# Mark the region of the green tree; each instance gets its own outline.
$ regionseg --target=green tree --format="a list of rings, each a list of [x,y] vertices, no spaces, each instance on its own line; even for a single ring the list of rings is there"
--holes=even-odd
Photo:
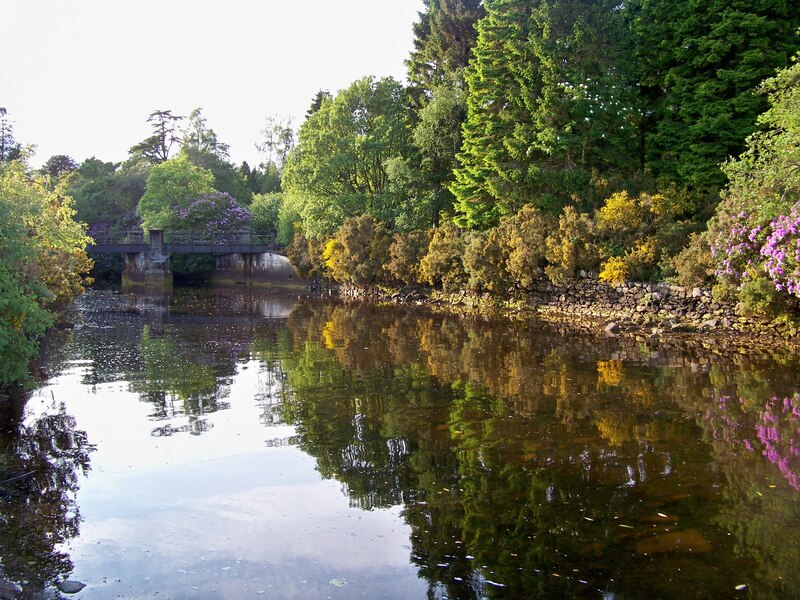
[[[4,107],[0,107],[0,163],[11,161],[20,158],[21,154],[21,145],[15,139],[13,133],[13,127],[8,115],[8,110]]]
[[[130,229],[137,227],[136,207],[145,190],[146,182],[150,172],[150,163],[136,161],[119,166],[93,157],[84,161],[78,168],[69,183],[69,193],[74,199],[77,219],[92,226],[94,230]]]
[[[186,209],[192,201],[206,194],[215,192],[213,175],[210,171],[197,167],[182,156],[159,164],[153,167],[147,180],[145,192],[137,206],[137,214],[141,220],[143,229],[148,230],[153,228],[168,229],[181,229],[176,209]]]
[[[282,193],[272,193],[268,194],[259,194],[255,195],[249,208],[254,229],[258,230],[277,231],[280,211],[283,197]]]
[[[287,162],[282,181],[284,190],[302,199],[300,210],[305,231],[311,237],[320,238],[333,233],[347,218],[367,214],[391,225],[403,209],[390,192],[386,160],[409,154],[409,126],[412,116],[402,85],[390,78],[376,80],[368,76],[357,81],[331,99],[324,99],[319,110],[310,116],[300,128],[298,143]]]
[[[460,72],[466,67],[477,38],[476,24],[484,15],[483,3],[479,0],[422,0],[426,9],[418,14],[419,20],[413,25],[414,41],[414,49],[406,63],[411,84],[427,92],[447,81],[453,73]]]
[[[280,173],[285,163],[287,158],[295,144],[294,130],[292,126],[291,119],[283,119],[274,114],[267,117],[264,129],[260,132],[261,136],[261,141],[256,144],[256,148],[265,155],[265,165],[274,164]]]
[[[800,22],[800,4],[781,0],[713,0],[709,2],[694,0],[678,3],[667,0],[634,0],[631,5],[646,118],[642,134],[644,160],[656,176],[664,176],[702,192],[714,194],[724,185],[725,178],[718,166],[730,156],[738,155],[744,148],[745,140],[756,128],[756,117],[766,109],[765,99],[754,91],[758,83],[789,63],[789,59],[800,43],[796,32]]]
[[[66,155],[53,155],[44,163],[41,170],[43,174],[56,178],[60,177],[60,176],[77,170],[78,165],[74,159]]]
[[[173,115],[171,110],[156,110],[149,115],[147,121],[152,126],[154,133],[129,149],[129,153],[133,156],[141,156],[153,164],[163,163],[168,160],[172,146],[180,140],[178,124],[185,117]]]
[[[32,178],[26,170],[26,166],[22,160],[8,163],[0,168],[0,384],[22,379],[26,374],[28,363],[38,353],[38,338],[55,320],[54,309],[63,305],[82,292],[85,274],[91,269],[91,262],[86,255],[85,248],[90,241],[83,227],[73,220],[74,212],[70,198],[64,195],[64,183],[58,184],[52,190],[40,179]]]
[[[488,15],[478,23],[478,39],[466,77],[468,88],[468,117],[463,129],[464,141],[451,190],[456,195],[459,225],[479,228],[495,225],[501,215],[513,213],[527,203],[552,212],[589,193],[593,168],[605,172],[628,169],[635,152],[638,123],[624,6],[612,1],[566,0],[539,3],[526,0],[491,0],[483,3]]]
[[[315,95],[309,108],[306,113],[306,118],[310,117],[320,109],[323,103],[326,98],[332,98],[331,94],[328,90],[324,90],[320,89]]]
[[[453,181],[453,170],[456,165],[456,157],[462,145],[461,130],[467,115],[467,95],[462,83],[455,81],[434,86],[431,92],[431,98],[418,112],[418,122],[413,132],[413,141],[420,154],[421,192],[430,213],[430,221],[424,225],[438,226],[442,214],[451,214],[455,198],[448,188]]]
[[[202,108],[195,108],[189,115],[186,126],[183,130],[180,138],[181,148],[190,158],[196,155],[210,154],[215,156],[221,160],[227,160],[229,157],[229,145],[219,141],[215,132],[207,126],[207,120],[202,114]]]
[[[214,175],[214,185],[215,189],[229,194],[243,205],[249,204],[252,198],[252,192],[242,171],[229,162],[229,145],[219,141],[215,132],[207,126],[207,121],[202,114],[202,109],[196,108],[189,115],[187,125],[182,131],[180,156],[184,157],[195,166],[208,170]]]
[[[724,170],[729,182],[724,195],[724,202],[718,209],[718,214],[733,214],[742,211],[757,211],[763,220],[782,214],[787,214],[792,205],[800,201],[800,53],[798,53],[792,66],[782,70],[774,77],[767,80],[758,89],[768,100],[770,108],[757,119],[761,129],[748,138],[746,151],[725,165]]]

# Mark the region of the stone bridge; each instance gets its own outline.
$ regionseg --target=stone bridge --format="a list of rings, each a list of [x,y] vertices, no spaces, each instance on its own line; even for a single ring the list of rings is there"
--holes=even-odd
[[[216,268],[211,278],[217,283],[256,285],[291,285],[300,283],[295,270],[276,241],[274,232],[239,231],[213,237],[203,236],[191,231],[165,231],[151,228],[146,235],[140,230],[97,234],[93,235],[94,244],[86,248],[89,254],[121,254],[124,258],[123,287],[169,288],[172,284],[172,272],[170,266],[170,257],[174,254],[206,254],[216,256]]]

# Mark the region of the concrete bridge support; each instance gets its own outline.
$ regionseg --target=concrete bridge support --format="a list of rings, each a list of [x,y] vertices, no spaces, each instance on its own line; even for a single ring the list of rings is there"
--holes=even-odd
[[[148,250],[133,253],[129,252],[123,254],[124,258],[124,269],[122,275],[122,286],[125,291],[162,294],[171,291],[173,283],[172,273],[170,267],[170,255],[164,251],[164,236],[162,230],[150,230],[150,244]]]
[[[303,286],[303,282],[298,277],[296,271],[287,258],[281,255],[269,252],[262,253],[237,253],[218,256],[216,260],[216,269],[212,276],[213,282],[226,285],[236,285],[267,286],[278,285],[282,287]]]

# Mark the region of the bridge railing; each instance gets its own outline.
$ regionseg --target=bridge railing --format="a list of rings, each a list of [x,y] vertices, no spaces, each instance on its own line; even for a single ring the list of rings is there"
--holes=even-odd
[[[216,235],[210,235],[200,232],[184,230],[186,231],[164,231],[164,244],[189,245],[219,245],[223,246],[232,245],[274,246],[276,242],[275,232],[267,231],[244,230],[228,232]]]
[[[178,230],[174,231],[165,231],[163,241],[166,250],[178,252],[206,252],[219,253],[228,250],[232,252],[244,252],[268,249],[273,250],[280,250],[274,231],[243,230],[227,232],[216,235],[209,235],[203,232],[187,230]],[[149,234],[137,229],[128,231],[102,232],[92,233],[95,249],[101,251],[130,251],[137,246],[150,244]]]
[[[180,246],[262,246],[277,247],[275,232],[250,230],[232,231],[216,235],[209,235],[205,233],[196,231],[184,230],[180,231],[164,231],[164,244]],[[139,230],[129,231],[105,231],[92,233],[91,236],[96,246],[128,246],[134,244],[147,244],[151,241],[149,235]]]
[[[94,241],[95,245],[117,245],[140,244],[145,244],[149,242],[149,238],[140,230],[134,230],[130,231],[120,231],[122,232],[113,231],[92,232],[91,236]]]

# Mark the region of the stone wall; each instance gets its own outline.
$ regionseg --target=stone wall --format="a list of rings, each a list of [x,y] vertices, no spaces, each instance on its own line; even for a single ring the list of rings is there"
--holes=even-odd
[[[716,301],[707,289],[683,287],[665,284],[629,282],[620,285],[612,286],[589,276],[585,276],[566,285],[559,286],[543,281],[532,291],[531,300],[543,312],[554,311],[638,326],[651,326],[674,331],[696,331],[729,329],[750,333],[768,326],[767,320],[740,314],[735,305]]]
[[[376,287],[367,289],[345,285],[319,289],[317,294],[334,295],[344,299],[369,299],[416,306],[444,307],[449,311],[476,313],[485,313],[491,309],[515,312],[530,310],[550,320],[562,322],[568,327],[590,330],[606,329],[610,333],[629,331],[643,332],[649,335],[667,333],[739,333],[771,340],[787,341],[800,338],[800,332],[789,324],[779,325],[766,318],[743,314],[737,305],[716,301],[708,289],[683,287],[666,284],[630,282],[614,286],[598,281],[594,276],[584,275],[564,285],[555,285],[543,279],[524,295],[507,304],[499,302],[488,293],[483,295],[464,292],[446,294],[422,287],[413,287],[387,293]]]

